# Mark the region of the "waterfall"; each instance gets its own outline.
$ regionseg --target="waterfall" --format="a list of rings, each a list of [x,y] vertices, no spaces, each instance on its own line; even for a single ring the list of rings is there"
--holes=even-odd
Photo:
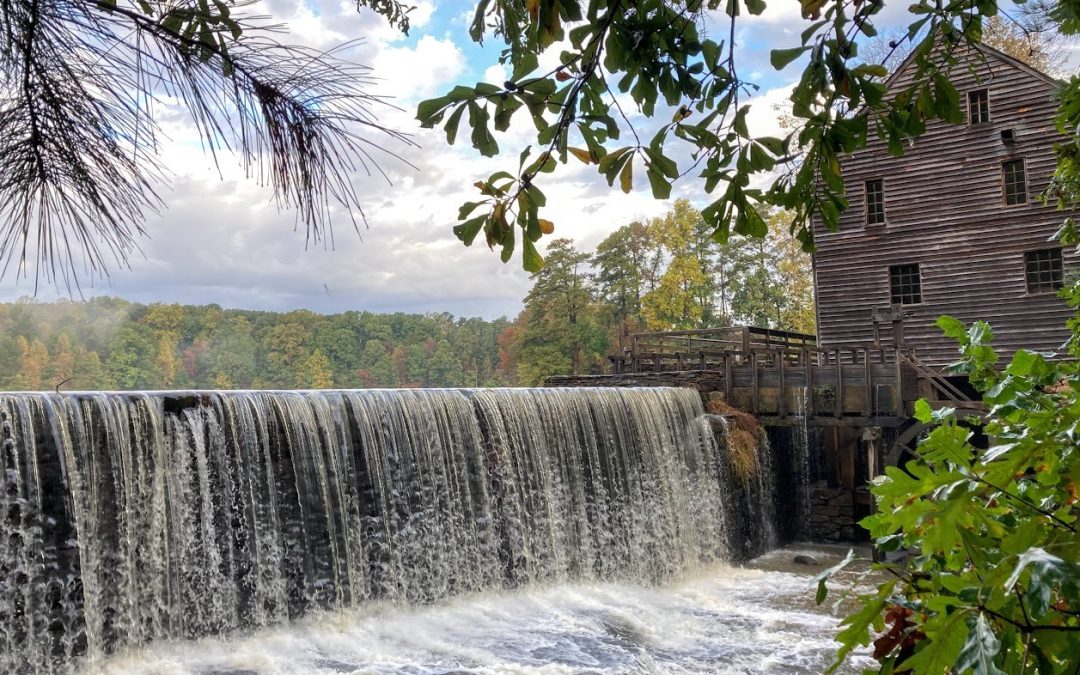
[[[463,593],[581,580],[658,583],[729,555],[725,500],[731,481],[697,393],[690,389],[602,389],[374,390],[357,391],[1,394],[3,489],[0,495],[0,672],[46,672],[156,639],[181,639],[283,622],[316,608],[350,608],[374,600],[399,604],[430,603]]]

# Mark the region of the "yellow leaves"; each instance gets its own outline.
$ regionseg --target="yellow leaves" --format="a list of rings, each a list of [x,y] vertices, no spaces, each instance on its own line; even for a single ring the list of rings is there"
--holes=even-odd
[[[589,164],[593,163],[593,158],[590,152],[584,149],[575,147],[570,147],[566,149],[578,159],[585,164]]]
[[[825,3],[825,0],[801,0],[801,8],[803,19],[816,20],[821,17],[821,10]]]
[[[692,115],[692,111],[686,106],[681,106],[674,114],[672,118],[672,122],[678,123],[686,119]]]
[[[552,221],[541,218],[538,221],[540,228],[541,232],[545,235],[549,235],[553,233],[554,229],[554,225]]]

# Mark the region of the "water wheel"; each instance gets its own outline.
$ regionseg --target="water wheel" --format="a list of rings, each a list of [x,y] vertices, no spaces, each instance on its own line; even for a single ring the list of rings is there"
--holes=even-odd
[[[915,457],[915,450],[920,440],[936,426],[936,422],[924,423],[912,417],[900,427],[901,430],[884,458],[884,466],[902,466]],[[981,428],[981,422],[985,417],[986,411],[972,408],[961,408],[956,410],[956,415],[963,425],[975,429]],[[971,422],[973,418],[979,419],[978,423]]]

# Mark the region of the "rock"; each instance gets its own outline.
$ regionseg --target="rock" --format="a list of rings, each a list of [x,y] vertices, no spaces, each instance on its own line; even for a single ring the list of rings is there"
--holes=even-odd
[[[818,560],[812,556],[808,555],[801,554],[793,556],[792,562],[796,564],[807,565],[815,565],[815,566],[820,564]]]

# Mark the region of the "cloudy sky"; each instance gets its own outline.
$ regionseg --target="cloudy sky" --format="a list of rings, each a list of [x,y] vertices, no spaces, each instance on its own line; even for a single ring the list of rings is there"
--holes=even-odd
[[[267,191],[246,178],[235,160],[221,157],[221,173],[201,150],[192,129],[180,118],[169,117],[162,154],[174,177],[161,194],[168,207],[148,217],[141,255],[132,258],[129,269],[113,269],[109,278],[82,289],[84,296],[107,294],[142,302],[216,303],[228,307],[277,310],[305,308],[327,313],[348,310],[427,312],[448,311],[458,315],[514,316],[530,284],[518,257],[505,266],[482,243],[467,249],[451,235],[458,205],[475,195],[471,184],[497,168],[514,167],[517,154],[528,143],[531,124],[498,137],[503,155],[484,160],[466,144],[448,148],[441,130],[420,130],[413,114],[417,101],[443,93],[458,82],[502,82],[506,77],[496,62],[497,46],[479,47],[468,40],[466,31],[474,0],[422,0],[412,15],[412,30],[406,38],[368,10],[357,13],[355,2],[327,0],[266,0],[258,6],[289,26],[288,41],[326,48],[359,38],[365,40],[349,57],[373,68],[372,93],[392,96],[398,110],[387,108],[379,113],[386,124],[411,134],[418,146],[397,148],[413,167],[389,159],[382,165],[392,182],[358,173],[354,182],[363,199],[369,226],[357,236],[345,222],[338,227],[333,248],[305,247],[304,232],[294,230],[294,214],[278,211]],[[573,238],[581,248],[590,248],[623,223],[664,213],[670,203],[653,200],[643,179],[630,196],[611,190],[592,168],[577,163],[563,167],[543,181],[549,204],[546,216],[555,222],[557,235]],[[795,73],[774,73],[767,61],[772,47],[797,45],[803,25],[796,0],[774,0],[765,16],[742,22],[737,41],[741,54],[740,72],[760,85],[751,130],[762,134],[776,129],[774,105],[785,100]],[[0,279],[0,300],[12,300],[33,292],[33,280]],[[707,204],[699,183],[685,180],[671,195]],[[39,291],[40,300],[54,299],[57,292]]]

